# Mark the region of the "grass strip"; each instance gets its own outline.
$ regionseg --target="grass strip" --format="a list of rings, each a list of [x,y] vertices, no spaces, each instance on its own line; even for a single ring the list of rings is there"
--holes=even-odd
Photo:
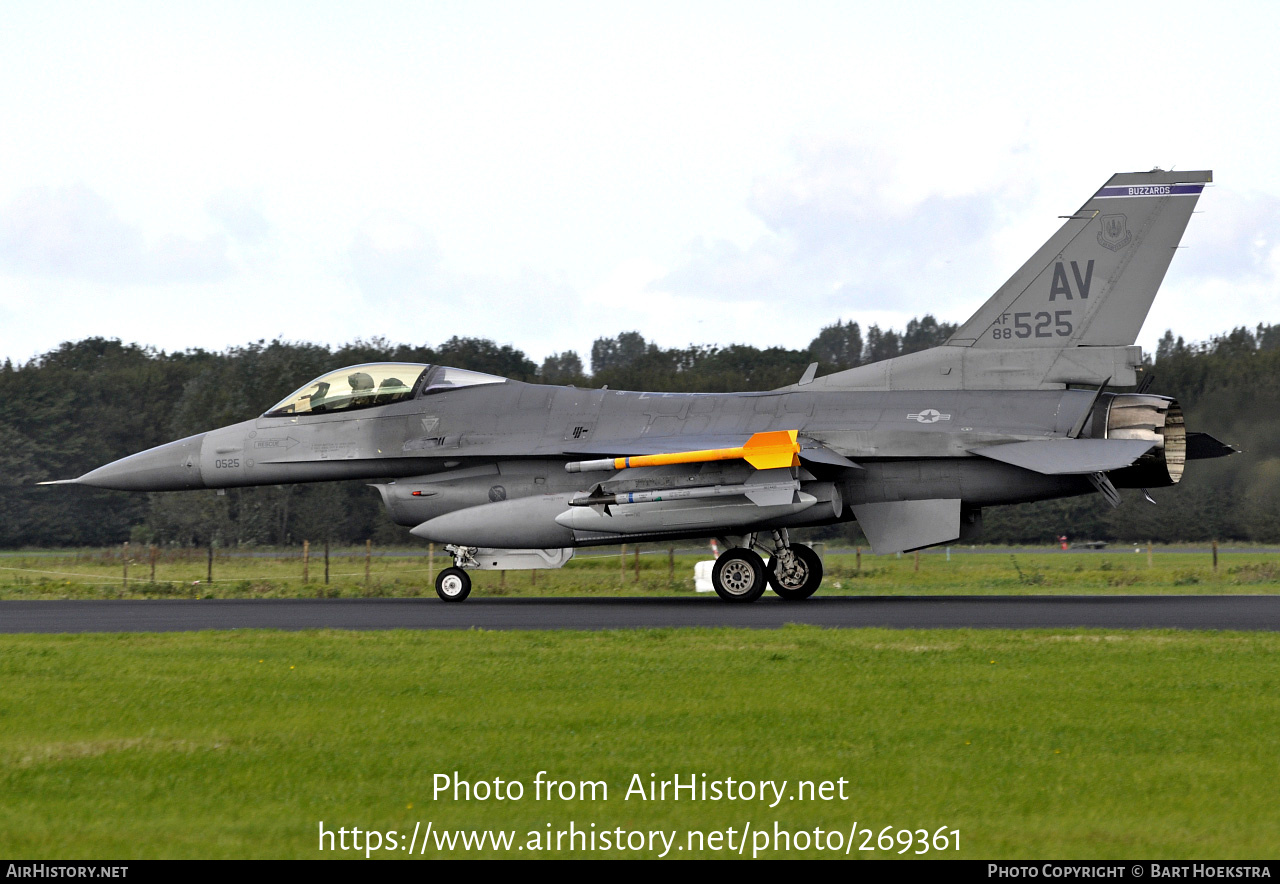
[[[318,824],[409,832],[414,826],[527,831],[567,827],[687,830],[763,827],[961,829],[963,858],[1237,858],[1280,853],[1275,735],[1280,729],[1280,635],[1258,633],[832,630],[794,626],[775,631],[721,629],[596,632],[216,632],[166,635],[0,636],[0,856],[74,858],[352,856],[318,852]],[[848,782],[844,801],[646,801],[623,798],[633,776]],[[519,779],[526,789],[523,801],[435,800],[432,777],[455,772],[467,780]],[[532,779],[543,769],[551,779],[605,781],[609,800],[534,801]]]
[[[1267,594],[1280,592],[1280,561],[1265,552],[1225,552],[1216,571],[1208,554],[1174,549],[1158,549],[1148,561],[1145,551],[1072,553],[936,552],[918,557],[835,554],[826,557],[822,595],[1011,594]],[[115,598],[167,598],[411,597],[434,594],[432,577],[451,562],[441,553],[430,564],[425,556],[391,551],[372,557],[366,582],[363,550],[335,551],[327,584],[322,560],[312,557],[305,582],[298,554],[218,555],[211,584],[203,551],[168,550],[158,557],[154,581],[145,549],[130,564],[127,582],[121,549],[69,552],[63,555],[12,554],[0,558],[0,599]],[[589,549],[558,571],[471,572],[476,597],[639,596],[693,594],[693,565],[705,555],[680,555],[669,561],[665,548],[638,557]]]

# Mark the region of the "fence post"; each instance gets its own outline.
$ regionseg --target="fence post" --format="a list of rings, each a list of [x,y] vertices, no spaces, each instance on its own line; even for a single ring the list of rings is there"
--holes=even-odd
[[[127,592],[128,585],[129,547],[129,542],[125,541],[122,549],[123,571],[123,589]]]
[[[365,569],[365,585],[367,589],[370,584],[371,556],[371,539],[366,539],[366,546]]]
[[[214,552],[212,539],[210,539],[207,549],[207,583],[211,585],[213,581],[213,568]]]
[[[150,580],[151,584],[155,584],[156,580],[155,576],[156,572],[157,552],[157,546],[151,545],[149,550],[150,558]]]
[[[1212,542],[1212,552],[1213,570],[1216,574],[1218,570],[1218,542],[1215,538]]]
[[[859,547],[856,547],[856,571],[860,573],[861,569],[861,563],[862,553],[860,545]]]
[[[326,538],[324,549],[324,583],[327,587],[330,582],[330,541]]]
[[[310,547],[309,540],[304,540],[302,557],[303,571],[303,580],[304,584],[309,584],[309,549]]]
[[[625,560],[627,549],[626,543],[621,545],[620,562],[620,582],[625,583],[626,564]]]

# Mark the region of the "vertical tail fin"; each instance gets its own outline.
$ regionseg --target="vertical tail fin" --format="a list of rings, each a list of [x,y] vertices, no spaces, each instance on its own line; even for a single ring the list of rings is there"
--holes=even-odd
[[[1116,173],[947,341],[948,345],[988,349],[1063,348],[1071,346],[1121,346],[1134,344],[1205,183],[1213,181],[1211,171],[1173,172]]]

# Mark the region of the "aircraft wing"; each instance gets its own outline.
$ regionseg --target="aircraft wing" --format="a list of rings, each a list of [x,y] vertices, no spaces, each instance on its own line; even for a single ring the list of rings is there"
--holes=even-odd
[[[1046,475],[1084,475],[1120,469],[1130,466],[1155,445],[1151,442],[1143,440],[1111,439],[1080,439],[1058,438],[999,444],[970,450],[970,453],[1016,466]]]

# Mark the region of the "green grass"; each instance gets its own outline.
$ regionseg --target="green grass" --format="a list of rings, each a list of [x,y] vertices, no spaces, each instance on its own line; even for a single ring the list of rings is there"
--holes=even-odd
[[[915,556],[828,555],[822,594],[893,595],[932,594],[1170,594],[1274,593],[1280,590],[1280,563],[1275,556],[1255,552],[1223,553],[1216,572],[1209,554],[1184,552],[1174,548],[1157,548],[1148,567],[1145,550],[1096,553],[954,553],[949,560],[939,552]],[[40,555],[19,553],[0,557],[0,598],[208,598],[404,596],[433,595],[431,577],[452,562],[442,553],[432,559],[403,551],[372,557],[367,583],[363,550],[347,550],[331,559],[329,584],[325,584],[323,558],[313,554],[305,583],[302,562],[296,550],[254,558],[219,554],[214,562],[214,583],[208,583],[204,550],[166,550],[158,558],[153,582],[146,549],[133,551],[127,586],[120,548]],[[635,596],[693,593],[693,563],[705,555],[677,555],[671,568],[665,548],[647,549],[639,561],[638,579],[632,550],[622,560],[615,548],[584,550],[561,571],[472,572],[475,596]]]
[[[411,831],[413,825],[545,831],[546,824],[676,830],[782,825],[789,828],[959,828],[966,858],[1237,858],[1280,853],[1275,734],[1280,731],[1280,635],[1190,632],[825,630],[791,626],[777,631],[657,630],[590,633],[256,632],[147,635],[0,636],[0,856],[40,858],[317,857],[318,825]],[[622,799],[632,773],[742,779],[849,780],[849,800],[825,802],[642,802]],[[517,778],[531,791],[519,802],[432,800],[432,776],[456,771],[468,779]],[[607,802],[536,802],[530,794],[539,769],[558,779],[600,779],[610,786]]]

